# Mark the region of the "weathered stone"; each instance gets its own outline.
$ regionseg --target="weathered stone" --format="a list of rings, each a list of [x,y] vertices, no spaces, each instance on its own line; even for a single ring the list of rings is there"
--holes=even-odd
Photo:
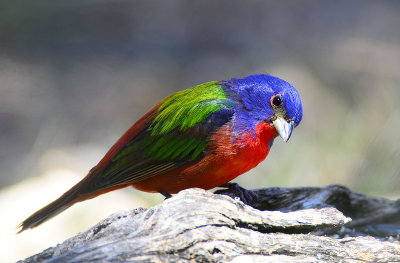
[[[340,211],[346,216],[351,218],[353,221],[345,225],[347,229],[337,232],[334,228],[331,232],[327,229],[322,234],[335,234],[356,236],[365,235],[371,235],[377,237],[399,236],[400,232],[400,200],[390,200],[383,198],[370,197],[363,194],[352,191],[344,186],[338,185],[330,185],[326,187],[305,187],[285,188],[275,187],[250,190],[245,190],[237,185],[228,189],[220,190],[216,193],[224,194],[232,197],[241,196],[245,203],[259,210],[267,210],[272,211],[277,210],[286,212],[312,208],[334,207]],[[241,193],[245,191],[245,196]]]
[[[383,241],[372,237],[349,237],[340,239],[309,234],[311,232],[320,234],[326,229],[337,229],[351,221],[335,208],[323,201],[330,198],[321,198],[317,201],[311,200],[315,195],[303,192],[298,188],[294,188],[297,195],[291,194],[284,196],[290,190],[274,188],[269,192],[264,189],[255,190],[254,194],[261,200],[271,202],[266,196],[277,199],[278,195],[284,198],[304,196],[302,206],[300,200],[292,198],[292,203],[286,200],[287,212],[275,211],[261,211],[251,207],[236,199],[198,189],[191,189],[183,191],[173,197],[150,209],[141,208],[112,215],[88,230],[57,245],[27,259],[22,262],[183,262],[187,261],[200,262],[329,262],[377,262],[400,261],[400,246],[398,242]],[[331,186],[319,191],[311,187],[317,195],[324,196],[323,190],[326,189],[325,195],[329,196],[335,187]],[[279,194],[275,197],[271,195],[272,191]],[[296,206],[301,210],[294,211]]]

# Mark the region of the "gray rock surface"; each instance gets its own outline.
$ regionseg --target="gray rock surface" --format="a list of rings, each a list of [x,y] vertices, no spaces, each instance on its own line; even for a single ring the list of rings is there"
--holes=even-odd
[[[400,245],[398,241],[391,242],[367,236],[336,238],[316,235],[315,233],[323,235],[325,230],[336,231],[352,220],[333,207],[328,207],[321,202],[317,208],[302,206],[298,211],[262,211],[245,204],[241,201],[224,195],[216,194],[199,189],[187,189],[151,209],[138,208],[131,211],[116,213],[84,232],[21,262],[187,262],[306,262],[400,262]],[[258,197],[264,189],[259,189],[252,193],[251,197]],[[324,188],[326,192],[332,191],[332,186]],[[292,199],[294,204],[298,201]],[[311,195],[306,195],[308,200]],[[292,188],[299,192],[298,188]]]
[[[331,185],[324,187],[302,187],[286,188],[278,187],[246,190],[237,185],[233,184],[230,189],[217,190],[217,193],[223,194],[233,197],[240,196],[244,202],[248,205],[259,210],[267,210],[272,211],[277,210],[285,212],[295,211],[303,209],[329,207],[334,207],[352,219],[342,231],[338,232],[334,229],[326,229],[323,231],[317,230],[322,234],[333,234],[357,236],[364,235],[369,235],[381,238],[386,238],[389,236],[400,236],[400,200],[390,200],[383,198],[371,197],[351,190],[341,185]]]

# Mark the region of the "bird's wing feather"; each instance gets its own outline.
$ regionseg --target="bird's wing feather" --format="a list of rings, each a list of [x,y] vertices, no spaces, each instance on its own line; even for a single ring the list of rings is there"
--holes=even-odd
[[[198,160],[202,158],[209,145],[209,139],[213,132],[231,120],[234,112],[232,102],[227,96],[225,92],[217,82],[209,82],[174,94],[164,99],[145,127],[119,150],[97,176],[90,188],[86,192],[107,188],[118,185],[134,183],[159,174],[170,171],[190,162]]]

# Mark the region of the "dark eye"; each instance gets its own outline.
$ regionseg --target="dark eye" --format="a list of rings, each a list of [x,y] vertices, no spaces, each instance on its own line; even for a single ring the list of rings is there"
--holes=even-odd
[[[280,95],[276,95],[271,98],[271,103],[274,108],[276,107],[280,107],[283,103],[283,101]]]

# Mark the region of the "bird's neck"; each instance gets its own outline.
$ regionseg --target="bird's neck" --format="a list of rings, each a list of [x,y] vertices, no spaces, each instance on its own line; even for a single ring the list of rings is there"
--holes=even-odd
[[[266,148],[265,150],[269,151],[269,150],[272,145],[274,139],[278,134],[276,130],[272,124],[267,122],[262,122],[255,125],[256,126],[252,129],[238,133],[235,139],[244,147],[255,147]]]

